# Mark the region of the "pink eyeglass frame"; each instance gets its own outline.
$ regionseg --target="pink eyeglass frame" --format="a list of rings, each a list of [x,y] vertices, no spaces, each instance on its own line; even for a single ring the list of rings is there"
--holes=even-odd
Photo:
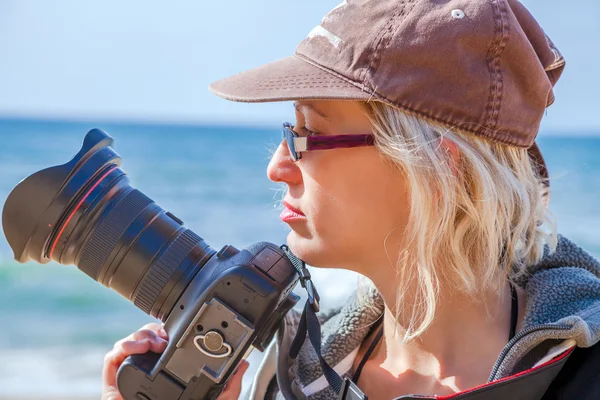
[[[359,147],[373,146],[375,141],[374,135],[370,134],[354,134],[319,136],[300,136],[293,130],[294,126],[287,122],[283,122],[282,139],[286,140],[290,153],[296,162],[302,158],[301,153],[309,151]]]

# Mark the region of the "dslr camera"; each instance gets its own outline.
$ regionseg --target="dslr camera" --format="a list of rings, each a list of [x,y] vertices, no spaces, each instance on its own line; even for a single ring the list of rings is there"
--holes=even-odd
[[[261,242],[240,250],[227,244],[217,252],[198,235],[185,227],[180,219],[163,209],[144,194],[131,186],[129,178],[121,168],[121,157],[112,149],[113,139],[102,130],[92,129],[85,137],[80,151],[68,163],[36,172],[19,183],[6,200],[2,214],[3,230],[16,260],[22,263],[32,260],[42,264],[51,261],[67,265],[72,264],[96,281],[122,295],[144,312],[162,321],[169,336],[169,343],[162,355],[151,352],[128,357],[117,372],[117,386],[125,400],[189,400],[216,399],[237,366],[254,348],[263,351],[273,337],[283,317],[300,299],[292,291],[299,279],[298,260],[282,246]]]

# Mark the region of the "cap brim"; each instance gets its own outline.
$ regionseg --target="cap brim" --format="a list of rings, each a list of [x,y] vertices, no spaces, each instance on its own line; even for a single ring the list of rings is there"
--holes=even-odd
[[[322,69],[296,56],[290,56],[267,64],[214,82],[208,87],[217,95],[228,100],[242,102],[267,102],[308,99],[353,100],[367,100],[372,96],[361,88],[346,80]]]

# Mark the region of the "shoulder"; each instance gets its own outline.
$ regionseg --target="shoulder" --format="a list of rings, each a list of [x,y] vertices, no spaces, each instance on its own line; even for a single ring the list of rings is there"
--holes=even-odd
[[[583,400],[600,399],[600,379],[598,379],[600,368],[600,343],[587,348],[576,348],[573,352],[564,366],[551,385],[542,400],[565,399],[576,399]]]

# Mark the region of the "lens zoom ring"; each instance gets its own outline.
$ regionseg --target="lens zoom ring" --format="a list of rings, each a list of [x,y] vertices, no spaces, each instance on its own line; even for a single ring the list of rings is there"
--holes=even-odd
[[[186,230],[173,241],[169,246],[150,267],[141,282],[133,303],[144,312],[150,314],[154,303],[163,289],[179,266],[190,252],[202,239],[190,230]]]
[[[138,190],[134,189],[121,198],[114,207],[101,221],[93,232],[91,237],[83,249],[79,264],[79,268],[95,280],[97,280],[102,267],[122,236],[143,210],[153,201]]]

